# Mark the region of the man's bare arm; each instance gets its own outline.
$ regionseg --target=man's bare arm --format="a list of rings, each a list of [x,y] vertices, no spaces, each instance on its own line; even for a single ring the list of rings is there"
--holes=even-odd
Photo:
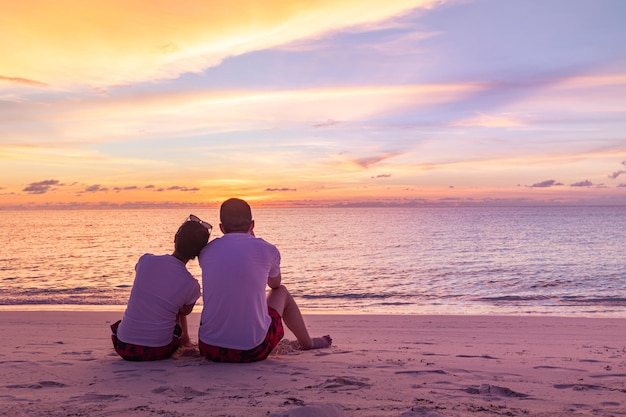
[[[184,305],[179,309],[179,313],[184,316],[189,315],[192,311],[195,305],[195,302],[194,304],[188,305]]]
[[[281,274],[278,275],[274,277],[269,277],[267,283],[270,288],[275,289],[279,287],[281,283]]]

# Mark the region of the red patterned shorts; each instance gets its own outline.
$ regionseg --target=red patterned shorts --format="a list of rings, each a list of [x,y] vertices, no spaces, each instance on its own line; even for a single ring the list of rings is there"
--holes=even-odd
[[[216,362],[247,363],[264,360],[278,344],[284,336],[284,331],[280,314],[274,309],[268,306],[268,311],[272,320],[265,339],[261,344],[254,348],[247,350],[241,350],[225,348],[206,344],[199,339],[199,345],[200,353],[206,358]]]
[[[120,320],[110,326],[112,331],[112,341],[116,352],[124,359],[130,361],[152,361],[170,358],[180,345],[180,340],[182,333],[182,329],[178,324],[175,326],[173,338],[172,342],[166,346],[156,347],[151,347],[132,344],[123,342],[117,338],[117,329],[122,320]]]

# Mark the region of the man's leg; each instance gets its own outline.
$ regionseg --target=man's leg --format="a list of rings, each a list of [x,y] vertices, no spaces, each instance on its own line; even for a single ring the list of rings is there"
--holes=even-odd
[[[268,305],[276,310],[282,317],[285,324],[297,339],[302,349],[306,350],[313,349],[330,347],[332,343],[332,339],[328,335],[321,337],[312,338],[309,334],[302,315],[294,299],[284,285],[280,285],[278,288],[270,290],[267,295],[267,301]]]

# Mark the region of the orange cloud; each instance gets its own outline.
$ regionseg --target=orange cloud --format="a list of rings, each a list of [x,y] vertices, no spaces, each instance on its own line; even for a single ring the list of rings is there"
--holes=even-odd
[[[27,79],[18,77],[11,77],[1,76],[0,74],[0,81],[4,81],[10,83],[29,85],[34,86],[41,87],[45,87],[48,85],[47,84],[34,80]]]
[[[97,2],[78,0],[23,0],[3,4],[0,22],[4,36],[11,40],[0,44],[3,78],[13,80],[31,80],[60,87],[77,84],[100,86],[173,78],[187,72],[197,72],[218,64],[227,57],[286,44],[292,41],[355,25],[380,21],[416,8],[429,8],[442,2],[434,0],[322,0],[313,2],[305,0],[239,0],[227,2],[208,2],[201,0],[184,0],[173,3],[144,0],[112,0]]]

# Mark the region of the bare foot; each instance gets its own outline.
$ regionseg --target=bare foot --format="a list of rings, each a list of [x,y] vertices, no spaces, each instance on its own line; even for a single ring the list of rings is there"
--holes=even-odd
[[[199,352],[198,345],[194,343],[190,343],[188,344],[179,346],[175,354],[178,357],[195,357],[199,355]]]
[[[312,342],[310,346],[306,347],[299,343],[298,342],[299,349],[304,350],[326,348],[330,347],[332,344],[332,340],[330,336],[328,335],[324,335],[326,336],[311,338],[311,342]]]
[[[330,347],[332,344],[332,338],[328,335],[324,335],[326,336],[312,338],[313,342],[313,349],[326,348]]]

